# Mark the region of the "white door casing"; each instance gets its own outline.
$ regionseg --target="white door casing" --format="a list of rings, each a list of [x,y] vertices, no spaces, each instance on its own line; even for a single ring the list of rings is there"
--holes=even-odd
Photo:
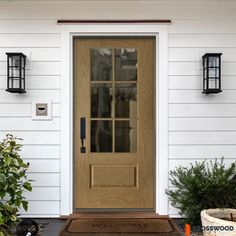
[[[156,167],[156,213],[163,215],[168,215],[168,199],[165,191],[168,187],[168,25],[148,24],[80,24],[72,25],[61,25],[61,141],[61,215],[68,215],[73,213],[73,37],[76,36],[132,36],[154,36],[159,40],[156,40],[156,46],[158,53],[156,60],[156,118],[156,145],[155,149]]]

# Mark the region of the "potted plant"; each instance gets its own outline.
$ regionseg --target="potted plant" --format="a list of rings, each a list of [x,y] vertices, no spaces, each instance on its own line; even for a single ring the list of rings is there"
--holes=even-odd
[[[0,143],[0,236],[4,235],[5,236],[9,233],[13,227],[15,227],[19,219],[18,216],[19,209],[22,207],[26,212],[28,208],[28,203],[23,195],[24,191],[32,191],[31,181],[27,180],[26,172],[29,166],[29,163],[25,163],[20,156],[19,153],[21,146],[23,146],[16,142],[21,139],[13,137],[13,135],[7,134],[5,139]]]
[[[236,209],[222,208],[217,208],[215,209],[211,209],[203,210],[201,213],[201,219],[203,228],[203,232],[204,236],[225,236],[223,235],[231,236],[235,236],[236,234]]]
[[[174,170],[170,172],[170,179],[171,185],[175,188],[166,191],[173,206],[178,209],[181,216],[186,218],[186,222],[194,226],[201,226],[200,212],[205,209],[224,208],[236,208],[236,182],[232,180],[236,173],[236,162],[234,162],[227,168],[223,163],[223,157],[220,161],[210,161],[210,164],[205,160],[201,162],[195,162],[195,164],[191,164],[189,168],[185,167],[179,166]]]

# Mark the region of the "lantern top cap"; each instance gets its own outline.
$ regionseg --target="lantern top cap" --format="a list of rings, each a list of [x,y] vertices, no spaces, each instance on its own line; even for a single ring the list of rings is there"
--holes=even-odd
[[[6,53],[6,55],[11,56],[22,56],[20,57],[26,58],[26,55],[22,53],[12,52],[14,53]]]
[[[223,54],[221,53],[207,53],[203,55],[202,58],[208,57],[211,56],[220,56]]]

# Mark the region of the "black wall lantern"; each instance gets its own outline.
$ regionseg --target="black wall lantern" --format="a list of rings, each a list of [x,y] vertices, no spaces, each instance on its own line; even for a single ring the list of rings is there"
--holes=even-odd
[[[22,53],[6,53],[7,57],[7,87],[6,91],[13,93],[26,93],[25,88],[25,74],[26,56]]]
[[[203,61],[203,93],[205,94],[218,93],[222,92],[221,87],[221,57],[222,53],[207,53],[202,57]]]

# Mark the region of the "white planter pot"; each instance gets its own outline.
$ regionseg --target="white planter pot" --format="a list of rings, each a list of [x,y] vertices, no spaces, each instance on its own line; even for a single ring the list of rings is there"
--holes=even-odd
[[[229,209],[225,208],[227,209],[213,209],[203,210],[201,213],[201,220],[203,228],[203,235],[206,236],[236,236],[236,222],[221,219],[221,218],[230,219],[230,213],[232,213],[235,220],[236,216],[236,209]]]

